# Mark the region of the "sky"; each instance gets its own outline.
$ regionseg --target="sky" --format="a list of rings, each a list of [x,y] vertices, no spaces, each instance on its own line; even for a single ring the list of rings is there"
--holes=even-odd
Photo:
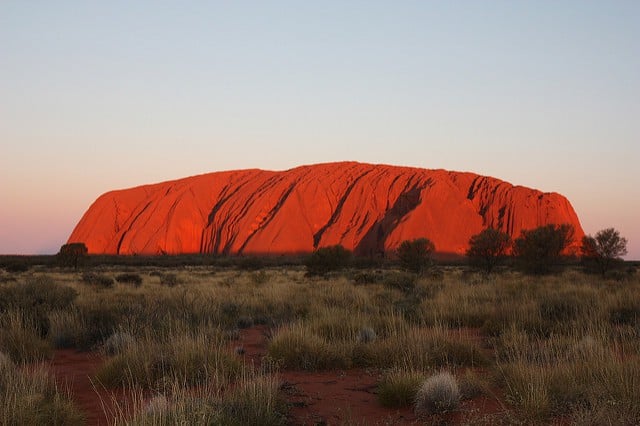
[[[475,172],[548,192],[559,192],[570,200],[588,234],[613,226],[629,241],[627,258],[640,261],[640,1],[505,1],[215,1],[46,1],[2,0],[0,8],[0,254],[40,254],[57,252],[90,204],[105,191],[217,171],[252,168],[283,170],[301,165],[345,160]]]

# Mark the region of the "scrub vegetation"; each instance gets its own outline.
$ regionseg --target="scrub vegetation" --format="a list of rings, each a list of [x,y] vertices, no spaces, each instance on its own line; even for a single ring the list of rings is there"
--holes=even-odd
[[[346,267],[310,276],[303,265],[274,266],[267,262],[218,266],[95,266],[83,269],[33,266],[23,271],[0,271],[0,424],[47,424],[41,419],[55,419],[55,424],[81,424],[83,415],[66,389],[48,372],[47,362],[62,348],[96,352],[104,359],[92,380],[97,388],[113,392],[113,401],[103,409],[118,424],[206,424],[277,425],[290,423],[290,406],[280,375],[286,371],[316,372],[358,369],[376,372],[379,381],[374,390],[378,406],[409,410],[427,422],[453,421],[465,424],[553,423],[574,424],[640,424],[640,275],[629,265],[622,275],[588,274],[576,263],[555,274],[530,275],[517,270],[493,269],[491,275],[462,266],[433,265],[410,272],[394,264],[360,268]],[[244,328],[261,327],[268,331],[264,358],[256,364],[244,362],[236,339]],[[499,409],[489,414],[469,409],[477,399],[492,401]],[[124,395],[126,403],[114,395]]]

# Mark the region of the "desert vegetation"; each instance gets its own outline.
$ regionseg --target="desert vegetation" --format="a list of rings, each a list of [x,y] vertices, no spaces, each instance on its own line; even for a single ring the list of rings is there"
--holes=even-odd
[[[222,265],[162,266],[96,265],[76,271],[73,266],[32,266],[25,270],[3,269],[0,273],[0,366],[0,424],[77,424],[90,418],[86,408],[55,369],[59,354],[88,354],[97,365],[88,375],[95,399],[100,401],[100,418],[114,424],[217,424],[260,425],[305,424],[324,415],[320,408],[311,418],[303,413],[316,410],[313,400],[301,398],[303,383],[330,381],[357,372],[370,384],[371,404],[326,420],[354,424],[381,422],[476,424],[638,424],[640,420],[640,276],[632,265],[619,274],[592,274],[576,261],[553,274],[541,274],[504,267],[478,270],[462,265],[436,265],[429,254],[428,268],[409,268],[397,262],[364,267],[342,250],[334,248],[328,254],[331,266],[310,275],[308,269],[322,263],[274,265],[268,260]],[[377,420],[363,415],[368,410],[384,410]],[[348,407],[356,399],[341,402]]]

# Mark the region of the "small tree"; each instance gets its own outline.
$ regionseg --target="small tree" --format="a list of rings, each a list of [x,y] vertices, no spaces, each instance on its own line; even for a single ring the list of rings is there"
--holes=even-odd
[[[419,274],[423,273],[431,267],[433,263],[432,256],[435,249],[433,242],[426,238],[420,238],[413,240],[406,240],[401,243],[397,250],[397,254],[401,264],[405,269]]]
[[[563,252],[573,240],[574,230],[573,226],[569,224],[555,225],[551,224],[530,230],[523,230],[520,236],[514,242],[514,254],[518,259],[521,266],[525,272],[536,274],[540,274],[549,273],[554,265],[560,261]]]
[[[340,245],[335,245],[326,247],[319,248],[315,251],[306,259],[305,264],[308,275],[324,275],[329,272],[343,269],[348,266],[351,259],[351,252]]]
[[[81,242],[76,243],[64,244],[57,255],[57,261],[59,265],[64,266],[71,266],[76,269],[83,264],[86,259],[88,255],[88,250],[85,244]]]
[[[583,264],[590,269],[595,269],[604,276],[609,271],[619,265],[622,261],[621,257],[627,254],[627,242],[626,238],[620,236],[620,232],[613,228],[607,228],[597,232],[595,237],[588,235],[584,236],[582,240],[581,251]]]
[[[483,268],[486,273],[490,274],[501,261],[504,257],[511,246],[511,237],[507,234],[491,228],[487,228],[478,234],[472,236],[469,241],[469,248],[466,253],[471,265]]]

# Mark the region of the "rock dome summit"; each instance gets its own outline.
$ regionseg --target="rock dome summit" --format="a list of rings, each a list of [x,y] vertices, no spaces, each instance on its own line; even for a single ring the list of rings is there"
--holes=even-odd
[[[433,241],[438,253],[465,254],[470,236],[492,226],[517,238],[522,230],[549,224],[571,224],[575,229],[575,238],[578,242],[584,234],[578,218],[569,201],[559,193],[546,193],[474,173],[346,162],[303,166],[284,171],[247,170],[216,172],[160,183],[107,192],[99,197],[87,210],[69,237],[68,242],[84,242],[91,254],[172,254],[195,253],[264,255],[308,253],[319,247],[340,244],[358,255],[375,256],[392,251],[404,240],[425,237]]]

